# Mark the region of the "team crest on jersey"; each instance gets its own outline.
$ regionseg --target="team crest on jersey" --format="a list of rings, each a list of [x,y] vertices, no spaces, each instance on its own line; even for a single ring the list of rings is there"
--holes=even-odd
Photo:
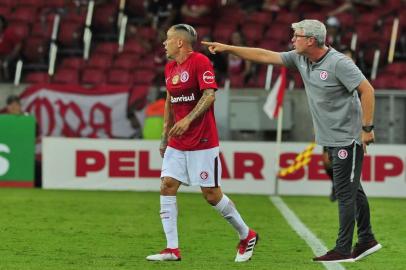
[[[214,74],[210,71],[205,71],[203,74],[203,81],[207,84],[209,84],[214,83],[215,79],[215,78]]]
[[[209,172],[203,171],[200,173],[200,178],[203,180],[207,180],[208,176],[209,176],[208,173]]]
[[[183,82],[183,83],[188,81],[189,77],[189,75],[187,71],[183,71],[180,76],[180,81]]]
[[[346,159],[348,155],[348,154],[347,150],[343,149],[342,149],[338,151],[338,157],[343,160],[344,159]]]
[[[176,75],[172,77],[172,84],[178,84],[179,82],[179,75]]]
[[[328,77],[328,75],[327,71],[321,71],[320,74],[320,79],[322,80],[326,80]]]

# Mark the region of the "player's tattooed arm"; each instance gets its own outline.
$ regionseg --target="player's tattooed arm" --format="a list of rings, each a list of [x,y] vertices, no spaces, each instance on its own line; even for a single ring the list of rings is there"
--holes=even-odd
[[[184,132],[188,130],[190,123],[202,115],[208,110],[215,100],[215,93],[214,89],[205,89],[202,96],[196,105],[193,109],[189,114],[179,121],[175,123],[175,124],[171,129],[169,133],[169,136],[179,136],[183,134]]]
[[[164,121],[163,132],[161,136],[161,141],[159,150],[162,158],[164,154],[168,143],[169,136],[169,132],[171,129],[174,123],[173,119],[173,113],[172,106],[170,100],[170,95],[167,91],[167,96],[165,104],[164,113]]]
[[[193,121],[207,111],[208,108],[212,105],[215,100],[215,93],[214,89],[206,89],[203,94],[199,101],[191,112],[186,116],[191,122]]]

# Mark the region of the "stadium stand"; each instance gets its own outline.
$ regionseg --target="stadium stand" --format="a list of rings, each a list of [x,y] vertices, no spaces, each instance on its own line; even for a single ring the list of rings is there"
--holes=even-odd
[[[23,81],[29,83],[46,81],[50,79],[43,72],[48,71],[49,51],[53,24],[56,13],[61,16],[57,40],[58,49],[55,74],[51,81],[55,83],[79,82],[92,85],[96,84],[111,83],[115,84],[144,83],[163,85],[163,81],[153,79],[162,77],[163,53],[161,49],[168,21],[161,20],[163,15],[156,13],[144,1],[126,0],[125,10],[120,10],[119,1],[95,1],[93,17],[90,28],[93,34],[89,60],[83,59],[83,38],[86,27],[87,1],[1,0],[0,5],[0,14],[6,17],[11,28],[24,41],[21,56],[24,63],[23,70]],[[327,14],[334,14],[338,31],[332,44],[338,50],[351,47],[355,52],[355,60],[367,77],[371,75],[375,51],[380,50],[380,56],[376,79],[371,81],[378,88],[405,88],[401,78],[405,76],[406,64],[406,16],[403,11],[406,1],[386,0],[377,6],[369,7],[354,3],[350,9],[342,12],[337,12],[337,3],[320,6],[300,0],[297,6],[288,5],[270,8],[265,5],[258,5],[257,1],[249,7],[251,1],[229,1],[225,6],[219,1],[210,1],[210,13],[216,18],[211,20],[200,20],[196,26],[200,41],[204,37],[212,37],[215,41],[228,42],[235,31],[241,31],[245,37],[247,46],[257,46],[278,51],[290,50],[290,23],[309,17],[327,22]],[[265,74],[264,67],[254,67],[255,72],[250,80],[243,80],[230,75],[231,87],[262,87]],[[395,17],[400,19],[393,63],[388,63],[389,47]],[[119,20],[121,15],[127,15],[129,20],[122,50],[118,44],[119,30]],[[182,17],[181,6],[177,1],[170,23],[183,22],[187,16]],[[293,71],[289,77],[295,82],[295,87],[303,87]],[[358,41],[353,44],[355,33]]]

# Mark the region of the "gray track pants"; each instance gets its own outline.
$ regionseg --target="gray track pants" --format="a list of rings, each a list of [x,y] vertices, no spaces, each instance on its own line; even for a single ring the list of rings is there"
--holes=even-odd
[[[354,142],[352,145],[340,147],[328,147],[328,152],[332,162],[333,174],[333,183],[336,193],[338,203],[339,219],[339,230],[335,250],[346,255],[350,255],[351,251],[355,221],[357,222],[358,232],[358,243],[364,243],[375,239],[372,232],[370,220],[370,211],[367,197],[364,192],[361,185],[360,180],[363,158],[364,154],[362,146]]]

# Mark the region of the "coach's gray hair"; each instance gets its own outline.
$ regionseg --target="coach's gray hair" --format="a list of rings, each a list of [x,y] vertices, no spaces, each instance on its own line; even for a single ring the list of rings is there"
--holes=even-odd
[[[318,47],[320,47],[324,46],[326,38],[326,29],[325,25],[321,22],[317,20],[312,20],[306,19],[299,22],[295,23],[292,24],[292,29],[295,31],[299,29],[303,30],[304,31],[304,35],[313,37],[316,39]]]
[[[181,31],[185,33],[188,41],[193,45],[197,40],[197,33],[195,29],[190,25],[186,24],[177,24],[170,27],[172,28],[176,31]]]

